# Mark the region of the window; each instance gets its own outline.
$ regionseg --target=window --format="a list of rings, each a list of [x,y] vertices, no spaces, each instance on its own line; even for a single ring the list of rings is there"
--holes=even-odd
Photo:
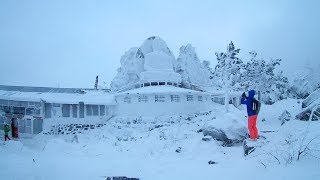
[[[193,101],[193,95],[187,95],[187,101]]]
[[[180,102],[180,98],[179,95],[171,95],[171,102]]]
[[[158,82],[151,82],[151,86],[157,86],[158,84]]]
[[[39,102],[35,102],[35,106],[38,107],[42,106],[41,105],[41,103]]]
[[[165,85],[165,82],[159,82],[159,85]]]
[[[27,108],[26,111],[26,115],[32,116],[35,115],[40,115],[40,109],[31,108]]]
[[[26,101],[21,101],[21,106],[26,107],[28,106],[28,102]]]
[[[86,105],[86,115],[88,116],[92,116],[92,110],[91,105]]]
[[[167,85],[172,85],[172,82],[167,82]]]
[[[155,95],[155,102],[165,102],[165,96],[163,95]]]
[[[124,96],[124,102],[129,104],[130,102],[131,104],[131,97],[126,96],[125,98]]]
[[[35,102],[30,101],[28,102],[29,106],[34,106],[35,104]]]
[[[94,116],[98,116],[99,114],[99,112],[98,105],[91,105],[92,109],[92,115]]]
[[[58,103],[53,103],[52,106],[55,107],[60,107],[60,104]]]
[[[3,105],[8,105],[8,100],[6,100],[0,99],[0,104]]]
[[[150,83],[144,83],[145,88],[146,86],[150,86]]]
[[[34,110],[34,115],[40,115],[40,109],[36,108]]]
[[[79,116],[80,118],[84,118],[84,103],[83,102],[79,102]]]
[[[51,118],[52,106],[52,104],[50,103],[45,103],[44,107],[45,109],[45,118]]]
[[[9,106],[3,106],[3,111],[6,113],[11,113],[11,109],[13,109]]]
[[[76,104],[73,104],[72,107],[72,116],[73,118],[77,118],[77,114],[78,108]]]
[[[104,116],[105,114],[105,105],[100,105],[100,116]]]
[[[174,86],[177,86],[177,83],[173,83]]]
[[[139,96],[138,98],[138,102],[148,102],[148,97],[146,96]]]
[[[42,131],[43,123],[43,119],[34,119],[33,122],[33,134],[38,134]]]
[[[13,107],[13,114],[25,114],[25,107]]]
[[[203,101],[203,97],[202,96],[198,96],[198,101]]]
[[[62,107],[62,116],[65,117],[70,117],[70,105],[68,104],[63,104]]]

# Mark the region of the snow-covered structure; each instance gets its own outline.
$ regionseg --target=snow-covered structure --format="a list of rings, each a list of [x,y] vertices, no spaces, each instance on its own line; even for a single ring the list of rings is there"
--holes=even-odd
[[[175,72],[176,66],[176,61],[174,56],[170,50],[165,42],[161,38],[153,36],[144,41],[142,45],[138,48],[136,47],[132,48],[128,51],[121,58],[121,67],[118,69],[118,73],[111,83],[111,90],[116,92],[123,91],[139,87],[149,86],[164,85],[170,85],[179,86],[181,82],[181,75]]]
[[[0,129],[3,128],[3,124],[6,123],[10,124],[12,118],[18,119],[18,125],[19,133],[37,134],[45,128],[58,124],[97,124],[113,116],[115,111],[116,103],[112,94],[102,91],[83,90],[74,88],[55,88],[33,87],[5,86],[0,86]]]
[[[210,106],[208,106],[211,102],[218,101],[213,94],[188,89],[169,86],[162,86],[154,87],[150,86],[131,90],[120,93],[115,96],[116,101],[118,105],[117,115],[144,116],[159,116],[163,115],[184,114],[199,112],[208,110]]]
[[[180,50],[180,54],[177,62],[174,56],[163,40],[158,37],[150,37],[138,48],[132,48],[121,57],[121,66],[118,70],[118,73],[111,83],[111,91],[93,89],[59,88],[27,87],[0,86],[0,128],[5,122],[10,123],[12,118],[18,119],[19,132],[33,134],[39,133],[44,129],[60,125],[68,125],[77,126],[84,123],[86,127],[106,121],[113,116],[129,116],[133,117],[146,116],[154,116],[185,114],[197,113],[209,110],[210,104],[215,103],[224,104],[224,97],[222,92],[207,91],[203,89],[193,88],[195,84],[209,85],[208,81],[210,74],[209,70],[202,65],[191,45],[183,46]],[[227,102],[239,105],[240,93],[230,98]],[[181,79],[188,86],[183,86]]]

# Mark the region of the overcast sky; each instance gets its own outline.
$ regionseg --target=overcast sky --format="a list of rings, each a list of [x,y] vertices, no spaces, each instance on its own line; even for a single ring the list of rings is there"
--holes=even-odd
[[[0,84],[15,85],[66,87],[86,87],[93,88],[95,76],[99,74],[99,80],[109,83],[115,75],[120,64],[120,57],[132,47],[140,46],[145,39],[154,35],[159,36],[166,41],[173,53],[178,56],[180,46],[190,43],[195,47],[199,57],[203,60],[209,60],[213,66],[216,62],[214,53],[218,51],[225,51],[228,43],[232,40],[237,48],[241,48],[241,56],[246,62],[248,52],[254,50],[267,60],[271,58],[279,58],[283,60],[281,67],[289,77],[293,72],[306,64],[315,65],[320,64],[319,54],[320,50],[320,1],[270,0],[266,1],[252,0],[216,1],[212,0],[204,1],[197,0],[191,1],[185,0],[181,1],[165,0],[154,1],[146,0],[117,0],[111,1],[103,0],[99,1],[43,0],[0,0]]]

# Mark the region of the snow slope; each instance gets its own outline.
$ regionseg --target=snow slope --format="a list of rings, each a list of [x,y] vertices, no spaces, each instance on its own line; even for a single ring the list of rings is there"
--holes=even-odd
[[[244,158],[241,144],[230,147],[222,147],[220,142],[214,140],[208,141],[202,141],[203,135],[198,130],[209,125],[228,130],[230,126],[239,127],[246,127],[246,116],[244,108],[239,109],[231,107],[229,113],[225,114],[222,106],[213,104],[211,113],[191,114],[182,116],[136,117],[117,116],[108,121],[107,125],[100,129],[91,130],[77,136],[78,144],[73,136],[65,135],[58,136],[38,135],[31,139],[20,139],[19,141],[1,142],[0,149],[0,177],[7,179],[106,179],[106,176],[117,176],[138,177],[143,180],[186,179],[248,179],[254,177],[260,180],[279,179],[320,179],[320,161],[312,156],[320,157],[319,148],[319,138],[315,139],[309,146],[312,151],[296,161],[297,150],[319,134],[320,125],[319,121],[305,122],[294,120],[289,121],[282,126],[277,118],[285,109],[294,115],[301,106],[296,100],[289,99],[277,103],[271,106],[263,106],[258,124],[259,130],[271,130],[275,132],[260,133],[267,138],[268,142],[248,156]],[[207,164],[210,160],[216,162],[215,164]],[[265,121],[261,121],[264,117]]]

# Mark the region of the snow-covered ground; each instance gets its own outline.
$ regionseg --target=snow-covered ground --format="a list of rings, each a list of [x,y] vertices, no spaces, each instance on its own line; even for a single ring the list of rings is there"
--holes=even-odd
[[[39,134],[31,139],[22,139],[7,142],[1,141],[0,150],[0,179],[90,179],[106,179],[106,176],[118,176],[137,177],[144,180],[199,179],[257,179],[261,180],[278,179],[320,179],[320,121],[307,122],[295,120],[291,120],[282,125],[278,118],[285,109],[294,117],[301,109],[301,102],[291,99],[281,101],[269,106],[263,105],[259,117],[258,128],[267,140],[261,140],[264,144],[247,156],[243,156],[243,149],[241,143],[231,147],[223,147],[220,142],[214,140],[208,141],[202,141],[203,135],[199,130],[204,127],[213,126],[232,131],[232,128],[246,127],[246,112],[244,108],[238,109],[230,106],[230,113],[224,113],[224,107],[219,105],[213,105],[210,112],[206,112],[199,114],[151,117],[122,117],[118,116],[111,119],[100,129],[91,130],[77,135],[77,139],[71,135],[62,135],[56,136]],[[305,150],[297,162],[299,151]],[[213,160],[216,164],[207,164]]]

